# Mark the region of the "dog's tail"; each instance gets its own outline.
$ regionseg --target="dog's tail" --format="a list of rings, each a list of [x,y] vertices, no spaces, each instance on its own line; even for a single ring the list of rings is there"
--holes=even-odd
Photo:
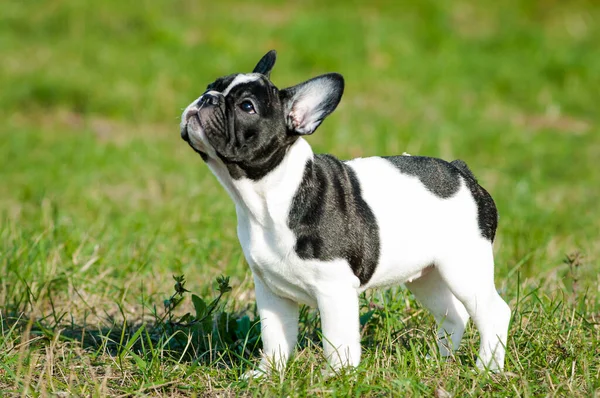
[[[477,179],[473,173],[464,161],[458,159],[453,161],[452,160],[451,164],[462,172],[462,173],[471,178],[477,183]]]
[[[499,219],[499,215],[494,201],[489,193],[484,188],[480,186],[474,174],[473,173],[464,161],[458,159],[451,162],[451,165],[458,169],[460,173],[464,176],[467,184],[477,204],[478,208],[480,228],[482,228],[484,236],[492,241],[494,240]]]

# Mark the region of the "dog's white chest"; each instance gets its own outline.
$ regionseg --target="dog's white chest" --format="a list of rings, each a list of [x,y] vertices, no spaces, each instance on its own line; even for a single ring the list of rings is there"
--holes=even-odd
[[[314,264],[310,261],[305,261],[298,258],[294,251],[294,238],[292,232],[284,226],[272,226],[265,228],[247,217],[238,213],[238,236],[245,256],[254,274],[260,278],[275,294],[309,305],[317,305],[313,296]]]
[[[303,140],[298,140],[290,149],[287,157],[274,171],[258,182],[243,179],[232,182],[232,188],[239,197],[245,197],[244,202],[236,201],[236,209],[238,221],[237,233],[245,256],[254,274],[260,278],[268,288],[278,295],[303,303],[311,305],[316,305],[313,293],[314,289],[316,265],[314,261],[300,259],[296,254],[294,248],[296,241],[295,236],[288,226],[287,221],[292,201],[303,174],[303,168],[297,166],[305,164],[312,155],[309,145]]]

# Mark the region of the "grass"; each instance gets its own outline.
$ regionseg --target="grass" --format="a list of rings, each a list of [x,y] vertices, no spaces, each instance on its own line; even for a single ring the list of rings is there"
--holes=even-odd
[[[4,2],[0,21],[0,394],[10,396],[389,396],[596,396],[600,394],[600,276],[600,190],[600,135],[598,107],[600,100],[600,9],[593,1],[509,1],[486,4],[475,2],[316,2],[147,2],[140,4],[109,0],[92,4],[71,0]],[[310,140],[316,152],[331,152],[343,158],[403,153],[465,159],[496,200],[501,217],[496,245],[496,285],[513,309],[505,374],[487,375],[472,372],[478,337],[471,327],[457,356],[447,363],[424,358],[433,351],[434,321],[403,288],[370,292],[362,298],[364,360],[355,373],[324,378],[318,316],[313,309],[303,308],[299,351],[284,375],[257,382],[240,381],[240,375],[254,364],[259,347],[251,278],[236,237],[234,206],[200,159],[179,139],[178,118],[183,107],[219,75],[251,69],[262,54],[275,47],[280,53],[272,78],[280,88],[332,70],[344,74],[347,86],[341,105]],[[227,275],[233,290],[224,295],[205,325],[177,326],[173,321],[190,321],[200,306],[218,296],[216,276]],[[178,306],[163,305],[174,293],[172,275],[186,275],[188,292]]]

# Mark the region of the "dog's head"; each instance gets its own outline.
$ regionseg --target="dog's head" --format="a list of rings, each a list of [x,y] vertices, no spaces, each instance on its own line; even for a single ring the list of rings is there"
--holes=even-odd
[[[312,134],[326,117],[337,107],[343,93],[344,83],[342,76],[335,73],[322,75],[295,86],[280,90],[270,81],[270,73],[277,58],[274,50],[267,53],[258,63],[251,74],[235,74],[219,78],[208,86],[205,92],[185,109],[182,115],[181,126],[181,137],[208,162],[212,159],[221,161],[225,164],[230,175],[234,179],[245,177],[256,180],[261,178],[280,163],[289,148],[299,136]]]

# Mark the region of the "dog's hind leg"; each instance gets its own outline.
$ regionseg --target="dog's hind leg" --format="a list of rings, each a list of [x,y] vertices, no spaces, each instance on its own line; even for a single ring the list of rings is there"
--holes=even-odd
[[[454,295],[462,302],[475,324],[480,335],[480,347],[477,368],[498,371],[503,369],[508,330],[511,314],[510,308],[497,292],[494,283],[494,266],[492,246],[490,242],[482,238],[476,241],[460,247],[455,247],[445,256],[436,263],[440,275]]]
[[[422,276],[413,281],[406,283],[406,285],[420,303],[432,313],[438,325],[437,339],[440,355],[443,357],[451,356],[454,351],[458,349],[467,323],[469,318],[469,315],[462,303],[455,297],[441,276],[437,269],[434,267]]]

